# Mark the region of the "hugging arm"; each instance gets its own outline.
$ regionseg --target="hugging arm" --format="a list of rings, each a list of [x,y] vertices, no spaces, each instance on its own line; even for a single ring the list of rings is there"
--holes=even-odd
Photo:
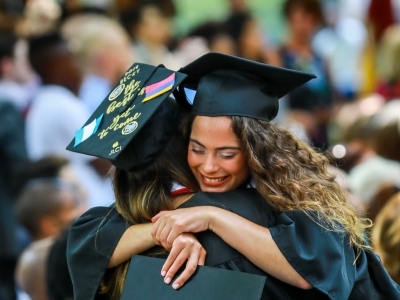
[[[107,269],[118,265],[130,259],[132,255],[141,253],[151,248],[156,245],[152,238],[151,233],[152,224],[143,224],[131,225],[117,212],[114,206],[109,207],[99,207],[91,208],[75,221],[70,230],[67,251],[67,257],[70,273],[74,288],[75,299],[94,299],[102,279]],[[171,251],[172,257],[180,258],[176,261],[174,260],[170,265],[172,278],[176,271],[188,258],[185,271],[180,277],[177,282],[181,287],[195,270],[198,264],[204,264],[205,252],[195,237],[190,234],[184,234],[179,236],[176,240],[175,244],[167,249]]]
[[[175,238],[171,245],[161,245],[170,252],[170,254],[162,270],[160,270],[161,275],[165,277],[164,281],[168,284],[170,283],[181,266],[185,265],[185,269],[175,281],[174,279],[173,287],[176,289],[182,286],[190,277],[195,271],[198,265],[204,265],[206,254],[205,250],[194,235],[190,233],[182,233]],[[111,256],[107,267],[109,268],[114,267],[130,259],[135,254],[139,254],[157,245],[156,244],[151,236],[152,223],[142,224],[132,225],[128,227],[119,240]],[[169,270],[168,274],[163,272],[164,268]]]
[[[111,268],[116,266],[128,260],[135,254],[139,254],[155,246],[156,245],[152,238],[151,234],[152,224],[150,223],[141,224],[129,225],[124,232],[116,245],[114,250],[112,253],[108,263],[107,268]]]
[[[236,214],[220,208],[209,206],[186,208],[168,212],[165,211],[161,212],[153,218],[154,226],[152,233],[154,238],[161,243],[167,244],[172,242],[179,233],[186,232],[199,232],[207,230],[211,230],[220,237],[228,244],[240,252],[253,263],[264,271],[282,281],[303,289],[313,288],[291,265],[281,251],[272,237],[270,229],[260,226]]]

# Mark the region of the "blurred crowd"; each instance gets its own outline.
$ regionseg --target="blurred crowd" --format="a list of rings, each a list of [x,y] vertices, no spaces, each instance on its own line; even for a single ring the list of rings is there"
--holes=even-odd
[[[65,150],[76,132],[86,121],[128,68],[135,62],[162,64],[175,71],[207,52],[215,51],[314,74],[318,77],[280,100],[280,110],[276,122],[286,127],[329,157],[338,181],[347,192],[349,201],[361,216],[368,216],[375,223],[371,232],[371,244],[382,260],[392,278],[400,283],[400,0],[328,0],[288,0],[274,1],[279,5],[286,32],[279,44],[268,42],[268,33],[276,29],[263,27],[259,15],[246,0],[217,0],[230,8],[225,18],[204,20],[180,36],[174,30],[174,21],[181,12],[177,7],[179,1],[165,0],[144,1],[136,0],[0,0],[0,300],[19,299],[73,299],[65,256],[68,228],[74,219],[92,206],[113,204],[112,188],[108,176],[110,162]]]

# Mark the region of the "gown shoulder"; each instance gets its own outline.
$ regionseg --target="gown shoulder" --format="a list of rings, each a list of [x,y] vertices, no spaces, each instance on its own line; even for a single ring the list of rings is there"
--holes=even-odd
[[[106,271],[109,260],[116,246],[122,235],[131,224],[125,221],[112,204],[110,207],[95,207],[90,209],[81,216],[75,221],[70,229],[67,246],[67,259],[74,290],[74,300],[89,300],[98,298],[97,292],[102,278]]]

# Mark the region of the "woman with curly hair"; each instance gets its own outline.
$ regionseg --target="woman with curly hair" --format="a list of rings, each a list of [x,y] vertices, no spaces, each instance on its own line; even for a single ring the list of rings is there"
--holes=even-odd
[[[185,92],[187,98],[194,94],[192,112],[194,116],[189,124],[188,139],[188,163],[203,192],[225,192],[247,184],[255,188],[276,213],[276,220],[273,226],[263,227],[227,210],[212,206],[186,207],[190,200],[174,211],[162,211],[153,218],[154,226],[152,232],[154,238],[160,245],[168,245],[182,232],[196,233],[210,230],[269,275],[271,280],[283,288],[284,292],[279,294],[279,299],[304,298],[357,299],[361,296],[366,299],[400,299],[400,289],[390,278],[369,245],[366,231],[371,225],[370,220],[357,217],[355,210],[346,202],[345,195],[335,180],[335,176],[328,171],[328,159],[289,132],[271,122],[278,110],[278,98],[293,85],[308,81],[313,76],[272,67],[211,52],[180,70],[189,75],[180,90]],[[164,269],[168,276],[169,258]]]
[[[148,223],[132,225],[135,229],[147,227],[132,238],[127,230],[120,235],[120,240],[102,251],[108,255],[108,267],[119,265],[129,259],[131,255],[145,251],[156,244],[168,250],[173,248],[176,238],[183,233],[195,233],[198,240],[207,252],[205,265],[262,275],[267,278],[261,299],[342,299],[362,297],[369,299],[399,298],[398,286],[392,283],[374,254],[369,249],[364,231],[370,224],[367,220],[357,218],[356,214],[346,203],[343,193],[327,169],[328,161],[306,144],[300,141],[287,131],[269,122],[275,117],[278,110],[278,98],[312,78],[309,74],[274,67],[220,54],[210,53],[182,69],[189,77],[179,89],[180,95],[175,96],[181,101],[184,91],[188,95],[197,90],[192,109],[193,116],[181,122],[184,134],[189,166],[202,191],[172,200],[171,206],[158,213],[159,206],[146,208],[148,212],[142,221],[133,219],[132,222],[146,222],[153,214],[157,213],[152,219],[154,225]],[[124,174],[117,183],[116,203],[125,198],[127,206],[116,205],[121,217],[134,211],[145,212],[130,202],[134,187]],[[180,276],[174,280],[181,259],[172,249],[161,271],[165,282],[178,290],[184,282]],[[119,224],[126,222],[123,218],[117,216],[113,221],[106,220],[103,226],[109,226],[111,236],[116,234]],[[143,183],[147,183],[141,197],[145,202],[154,180],[139,176]],[[99,241],[107,236],[105,230],[97,226]],[[111,282],[120,283],[123,275],[110,276]],[[153,239],[147,234],[150,226]],[[151,197],[155,205],[158,197]],[[88,228],[92,227],[89,215]],[[76,223],[75,231],[81,230]]]
[[[242,175],[220,194],[208,194],[199,192],[194,195],[186,193],[177,196],[171,190],[176,182],[195,191],[199,191],[199,185],[188,167],[186,160],[186,140],[180,137],[179,131],[172,134],[174,125],[180,120],[177,114],[168,110],[168,98],[160,107],[161,112],[150,119],[143,128],[134,129],[137,135],[125,145],[116,158],[112,157],[111,162],[116,166],[112,175],[116,202],[111,208],[94,208],[87,212],[74,223],[70,233],[67,256],[74,285],[75,299],[92,299],[100,297],[119,299],[123,286],[131,255],[141,253],[154,254],[153,248],[156,244],[151,235],[152,224],[150,219],[160,211],[183,207],[211,205],[231,211],[263,227],[273,226],[276,219],[275,212],[254,189],[242,187],[249,174],[242,169],[244,160],[239,161],[233,160],[231,164]],[[210,231],[197,237],[201,245],[191,236],[180,235],[171,243],[161,245],[170,252],[168,259],[168,273],[164,275],[166,284],[172,282],[173,289],[181,287],[199,264],[234,270],[267,276],[266,273]],[[98,149],[111,148],[118,149],[115,140],[120,142],[124,135],[118,135],[118,131],[105,134],[106,140],[100,141],[96,136],[74,147],[70,145],[68,149],[110,159],[111,152]],[[287,262],[284,269],[287,275],[286,282],[293,285],[294,291],[309,286]],[[264,297],[284,294],[284,286],[274,282],[273,272],[264,291]],[[111,93],[109,99],[105,99],[94,116],[108,112],[113,93]],[[100,124],[99,135],[103,135],[109,124],[117,118],[114,113]],[[139,111],[147,106],[137,99],[129,105]],[[174,278],[175,273],[187,259],[186,270],[178,278]],[[181,122],[182,130],[188,129],[185,122]],[[204,249],[212,250],[205,258]],[[182,244],[186,240],[188,245],[183,249]],[[143,124],[145,120],[138,118],[139,124]],[[82,262],[87,267],[82,271]],[[156,147],[158,154],[153,154]],[[157,248],[156,255],[160,252]]]

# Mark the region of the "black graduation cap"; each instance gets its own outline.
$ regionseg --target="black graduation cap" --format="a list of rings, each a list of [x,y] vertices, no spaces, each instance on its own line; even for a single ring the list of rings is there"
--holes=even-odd
[[[169,95],[186,78],[184,74],[167,69],[161,65],[157,67],[136,62],[123,76],[81,129],[77,130],[74,138],[67,148],[68,150],[108,159],[117,167],[129,171],[143,166],[152,162],[161,152],[174,133],[176,128],[180,109],[175,99]]]
[[[164,283],[163,278],[160,274],[161,269],[165,261],[165,259],[134,255],[131,260],[121,297],[121,300],[151,300],[155,299],[172,300],[188,299],[195,300],[226,300],[237,299],[260,300],[266,279],[267,278],[262,276],[246,273],[204,266],[198,266],[195,272],[187,282],[180,289],[176,290]]]
[[[227,115],[232,116],[242,116],[271,121],[277,114],[279,107],[278,99],[310,80],[317,77],[315,75],[293,70],[277,67],[241,58],[220,53],[211,52],[206,54],[179,70],[189,76],[179,88],[180,95],[193,105],[192,113],[196,115],[213,116]]]

